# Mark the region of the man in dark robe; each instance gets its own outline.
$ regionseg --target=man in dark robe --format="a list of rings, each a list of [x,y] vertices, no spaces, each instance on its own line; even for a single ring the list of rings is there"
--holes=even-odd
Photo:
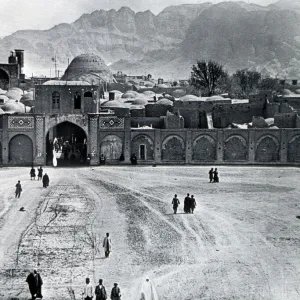
[[[105,165],[106,161],[106,159],[104,155],[105,154],[101,154],[100,161],[100,165]]]
[[[38,170],[38,180],[42,180],[43,174],[43,169],[41,165],[40,168]]]
[[[106,236],[103,241],[103,246],[105,253],[105,257],[108,258],[111,251],[111,247],[112,245],[110,236],[109,238],[109,233],[106,233]]]
[[[217,168],[216,167],[213,173],[214,175],[213,180],[214,178],[214,182],[219,182],[219,180]]]
[[[119,288],[117,283],[114,283],[114,287],[112,288],[111,295],[111,300],[119,300],[121,299],[121,295],[120,288]]]
[[[212,167],[209,172],[209,177],[210,183],[213,182],[214,172]]]
[[[49,182],[50,182],[49,177],[46,172],[45,175],[44,174],[42,181],[43,183],[43,187],[46,188],[49,186]]]
[[[99,285],[96,286],[95,291],[96,300],[105,300],[107,299],[107,295],[105,287],[103,285],[103,281],[101,278],[99,281]]]
[[[177,209],[180,203],[179,198],[178,200],[177,195],[176,193],[172,201],[174,213],[175,215],[177,213]]]
[[[31,181],[33,177],[34,179],[34,181],[36,176],[35,169],[32,167],[30,171],[30,172]]]
[[[38,297],[39,298],[43,298],[41,289],[43,284],[43,283],[42,279],[39,273],[35,270],[33,272],[28,275],[26,281],[28,284],[29,288],[32,298],[32,300],[34,300]]]
[[[18,182],[15,187],[16,187],[15,193],[15,197],[18,198],[19,198],[22,191],[22,188],[19,180]]]
[[[184,200],[184,211],[185,213],[189,213],[190,211],[190,198],[189,193],[188,193]]]

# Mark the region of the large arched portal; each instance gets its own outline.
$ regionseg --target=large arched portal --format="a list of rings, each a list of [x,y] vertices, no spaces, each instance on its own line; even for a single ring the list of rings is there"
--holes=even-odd
[[[0,88],[4,90],[8,90],[9,88],[9,74],[8,76],[7,72],[0,68]]]
[[[87,153],[87,136],[85,132],[82,128],[75,124],[66,121],[59,124],[55,126],[50,129],[46,136],[46,164],[51,165],[53,161],[54,154],[57,160],[57,165],[59,166],[78,165],[86,163]]]

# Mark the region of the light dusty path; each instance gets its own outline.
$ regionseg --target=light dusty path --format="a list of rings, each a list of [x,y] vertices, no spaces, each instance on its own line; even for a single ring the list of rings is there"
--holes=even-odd
[[[155,282],[160,299],[242,299],[294,300],[300,298],[300,241],[299,236],[300,220],[295,217],[300,214],[299,203],[300,189],[298,185],[300,171],[295,168],[279,168],[220,167],[220,184],[208,184],[207,179],[208,168],[200,167],[98,167],[75,169],[49,169],[50,187],[44,190],[39,183],[28,180],[29,168],[0,169],[1,186],[0,217],[0,298],[17,297],[24,300],[29,296],[25,280],[29,268],[38,267],[44,278],[44,299],[81,299],[80,294],[85,277],[89,276],[95,284],[101,277],[109,291],[115,281],[120,284],[124,300],[135,300],[143,277],[148,276]],[[173,216],[171,204],[174,193],[179,194],[181,213],[186,192],[196,195],[197,207],[194,215],[178,214]],[[110,232],[114,244],[110,259],[103,259],[102,240],[106,232]],[[23,182],[23,194],[17,203],[14,197],[14,186],[18,178]],[[25,206],[26,212],[18,212],[21,206]]]

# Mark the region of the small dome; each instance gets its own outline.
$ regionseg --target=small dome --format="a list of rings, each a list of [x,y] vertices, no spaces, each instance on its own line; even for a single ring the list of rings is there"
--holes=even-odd
[[[122,95],[122,98],[135,98],[139,95],[141,95],[137,92],[133,91],[129,91],[125,93]]]
[[[144,98],[135,98],[132,103],[134,105],[147,105],[148,103],[148,101]]]
[[[186,94],[185,90],[181,89],[176,89],[176,90],[172,92],[172,94],[175,98],[179,98],[185,96],[183,95],[187,95]]]
[[[110,100],[112,101],[106,101],[105,103],[101,104],[102,107],[113,108],[120,107],[124,107],[123,103],[119,101],[115,100]]]
[[[5,95],[10,99],[14,100],[18,100],[19,101],[21,99],[22,95],[18,92],[13,90],[9,90]]]
[[[182,97],[178,100],[185,101],[203,101],[201,98],[193,95],[187,95]]]
[[[169,86],[165,84],[158,84],[158,87],[163,88],[168,88]]]
[[[161,99],[155,103],[155,104],[167,106],[173,106],[173,102],[171,100],[164,98]]]
[[[16,91],[14,92],[21,94],[19,95],[23,95],[24,94],[22,89],[21,89],[17,87],[13,87],[8,90],[10,91]]]
[[[19,102],[17,102],[13,100],[9,100],[0,108],[4,109],[2,110],[6,112],[25,113],[25,105]]]
[[[168,94],[163,95],[165,96],[161,96],[158,98],[159,100],[164,98],[168,99],[172,101],[176,100],[175,99],[174,97]]]
[[[298,89],[296,90],[295,91],[296,94],[300,94],[300,89]]]
[[[22,97],[20,100],[22,102],[26,100],[33,100],[33,92],[28,92],[23,96]]]
[[[4,90],[0,88],[0,95],[6,94],[7,92],[7,90]]]
[[[284,89],[283,91],[283,95],[291,95],[295,93],[292,92],[288,89]]]
[[[214,101],[222,100],[226,99],[221,96],[217,95],[209,97],[208,98],[207,96],[206,101]]]
[[[148,97],[152,97],[155,96],[155,92],[151,91],[144,91],[143,94],[144,95]]]

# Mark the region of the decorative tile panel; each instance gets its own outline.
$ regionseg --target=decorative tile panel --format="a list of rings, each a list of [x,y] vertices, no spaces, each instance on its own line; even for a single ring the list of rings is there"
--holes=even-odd
[[[39,157],[43,156],[43,143],[44,137],[43,133],[44,129],[44,122],[43,117],[39,116],[37,116],[36,119],[36,153],[37,157]]]
[[[100,128],[106,128],[104,129],[111,128],[124,128],[124,118],[112,117],[101,117],[100,120]]]
[[[34,119],[33,117],[21,116],[9,116],[8,119],[8,128],[13,129],[33,129],[34,127]]]

